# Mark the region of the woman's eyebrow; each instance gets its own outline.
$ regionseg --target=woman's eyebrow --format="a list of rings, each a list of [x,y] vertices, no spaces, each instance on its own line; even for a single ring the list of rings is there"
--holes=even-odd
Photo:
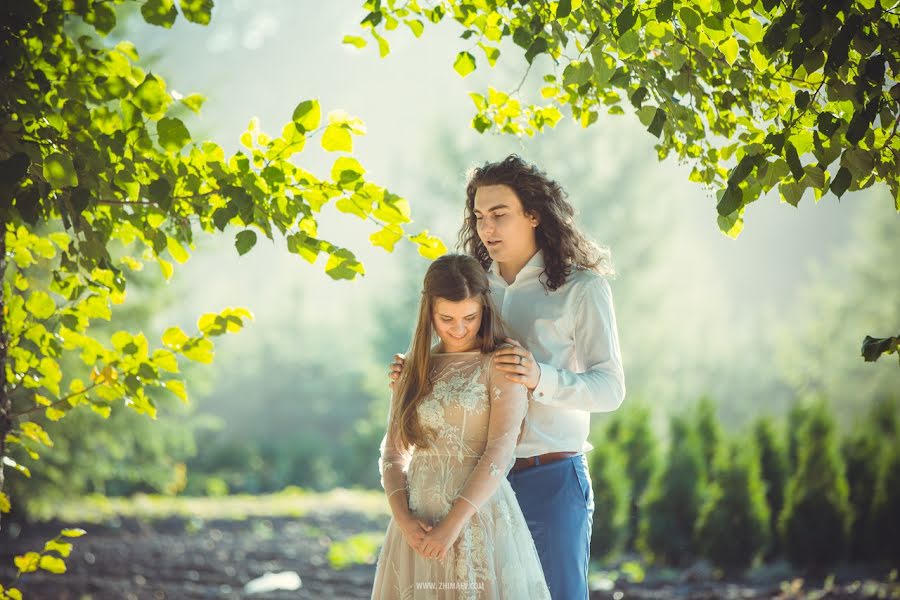
[[[437,313],[439,317],[444,318],[453,318],[453,316],[451,315],[446,314],[442,313]],[[476,312],[474,312],[464,316],[464,318],[467,318],[479,315],[477,310]]]

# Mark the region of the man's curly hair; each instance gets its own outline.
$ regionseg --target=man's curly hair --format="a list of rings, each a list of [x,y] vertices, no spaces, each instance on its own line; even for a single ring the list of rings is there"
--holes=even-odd
[[[458,246],[479,261],[486,270],[493,261],[477,233],[476,216],[474,212],[475,193],[479,187],[493,185],[506,185],[514,191],[521,202],[526,214],[533,215],[540,220],[535,230],[537,246],[543,252],[545,267],[543,274],[545,288],[556,291],[565,282],[574,269],[590,269],[604,275],[613,275],[609,249],[591,242],[574,224],[575,211],[566,199],[567,195],[560,185],[534,166],[513,153],[500,162],[488,162],[469,171],[467,178],[465,220],[459,234]]]

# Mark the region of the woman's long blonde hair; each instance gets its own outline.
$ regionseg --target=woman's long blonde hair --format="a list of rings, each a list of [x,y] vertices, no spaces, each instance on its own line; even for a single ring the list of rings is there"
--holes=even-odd
[[[432,363],[431,350],[434,337],[433,316],[435,298],[440,298],[453,302],[474,299],[482,304],[482,316],[478,334],[481,341],[480,350],[483,354],[492,352],[504,341],[506,334],[498,312],[492,302],[487,274],[479,262],[470,256],[458,254],[449,254],[436,259],[430,266],[425,275],[417,323],[404,368],[395,386],[393,397],[392,418],[388,433],[396,439],[401,447],[427,447],[430,443],[433,432],[426,430],[419,421],[417,411],[422,400],[431,390],[433,383],[431,376]]]

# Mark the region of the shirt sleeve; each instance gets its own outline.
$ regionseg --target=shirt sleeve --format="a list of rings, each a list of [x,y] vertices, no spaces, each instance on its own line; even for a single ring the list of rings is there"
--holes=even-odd
[[[459,494],[459,497],[473,505],[477,511],[496,491],[511,467],[514,459],[514,452],[521,430],[528,404],[527,391],[524,385],[510,381],[496,367],[492,357],[490,362],[488,384],[490,407],[487,441],[484,451]]]
[[[588,280],[574,306],[574,340],[577,359],[585,370],[578,373],[540,362],[541,379],[532,396],[535,401],[548,405],[591,412],[606,412],[615,410],[621,405],[625,395],[625,383],[612,296],[609,284],[602,276]]]
[[[394,400],[392,396],[389,410],[386,433],[380,444],[380,452],[379,469],[381,477],[381,484],[389,499],[394,493],[407,491],[407,473],[414,448],[402,446],[396,436],[391,436],[391,422],[393,415]]]

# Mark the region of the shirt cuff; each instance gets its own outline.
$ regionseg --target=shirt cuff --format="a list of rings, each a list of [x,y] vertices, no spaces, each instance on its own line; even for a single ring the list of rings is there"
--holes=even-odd
[[[547,403],[551,402],[556,394],[558,386],[558,370],[553,366],[543,363],[537,362],[541,370],[541,375],[538,384],[535,388],[532,395],[533,399],[538,402]]]

